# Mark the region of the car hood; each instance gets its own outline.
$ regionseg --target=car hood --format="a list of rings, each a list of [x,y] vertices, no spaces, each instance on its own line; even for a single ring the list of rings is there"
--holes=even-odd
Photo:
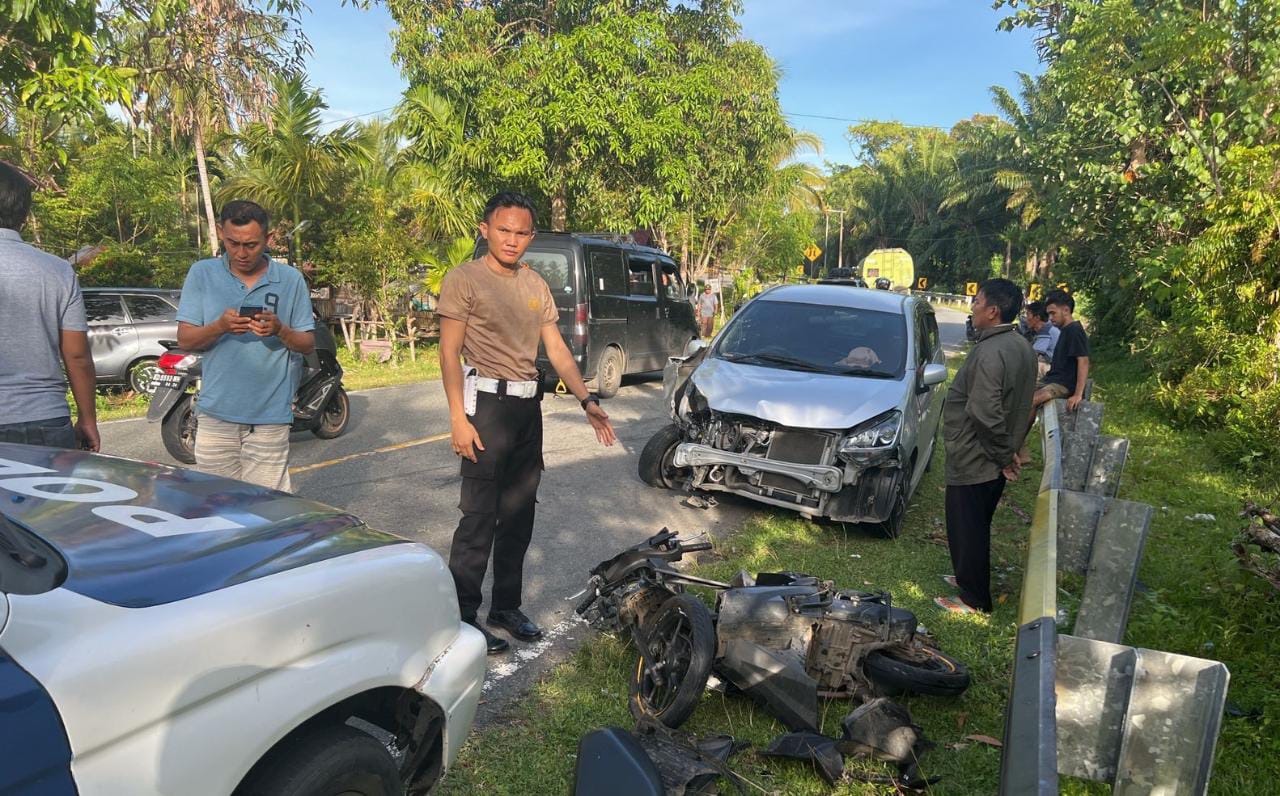
[[[833,430],[846,430],[891,409],[898,408],[904,393],[904,383],[897,379],[831,375],[736,363],[709,357],[694,372],[691,380],[713,410],[750,416],[788,427]]]
[[[62,587],[104,602],[125,607],[145,607],[181,600],[326,559],[408,540],[368,528],[358,518],[337,509],[282,492],[184,469],[80,452],[0,443],[0,511],[56,548],[67,562],[67,576]]]

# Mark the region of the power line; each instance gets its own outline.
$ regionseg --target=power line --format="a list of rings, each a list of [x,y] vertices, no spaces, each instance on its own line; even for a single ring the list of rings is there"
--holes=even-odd
[[[886,120],[839,117],[835,116],[783,111],[784,115],[794,117],[810,118],[834,121],[857,123],[886,123]],[[913,128],[929,129],[947,132],[949,128],[933,125],[907,123],[890,120],[891,123],[899,124],[904,127]]]
[[[322,125],[336,124],[357,119],[380,114],[393,110],[397,106],[391,106],[385,108],[345,117],[323,121]]]

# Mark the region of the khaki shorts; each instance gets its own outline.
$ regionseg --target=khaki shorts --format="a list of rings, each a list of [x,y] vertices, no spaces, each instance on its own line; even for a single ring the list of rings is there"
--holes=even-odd
[[[1048,394],[1049,400],[1062,398],[1066,398],[1071,394],[1066,386],[1057,383],[1045,384],[1042,383],[1037,386],[1037,391],[1042,391]]]
[[[290,424],[253,425],[232,423],[201,414],[198,419],[195,452],[198,469],[211,474],[244,481],[272,489],[291,491],[291,481],[288,470]]]

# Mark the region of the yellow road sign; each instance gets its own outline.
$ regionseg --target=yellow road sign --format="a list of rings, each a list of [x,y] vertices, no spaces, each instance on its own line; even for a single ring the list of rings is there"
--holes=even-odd
[[[802,277],[805,273],[805,268],[802,264],[796,267],[796,274]]]
[[[965,295],[971,297],[976,297],[978,290],[978,283],[970,281],[965,284]]]
[[[1043,286],[1038,283],[1033,283],[1029,285],[1028,292],[1028,299],[1031,301],[1040,301],[1043,297]]]
[[[822,254],[822,250],[814,243],[810,243],[803,251],[804,256],[811,262],[817,259]]]
[[[916,289],[922,291],[927,290],[928,286],[928,278],[922,276],[917,278],[916,283]]]

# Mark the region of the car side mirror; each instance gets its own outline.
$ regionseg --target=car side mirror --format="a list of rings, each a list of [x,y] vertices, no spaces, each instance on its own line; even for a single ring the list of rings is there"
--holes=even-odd
[[[685,358],[691,357],[700,351],[704,350],[709,345],[706,341],[698,338],[694,338],[689,341],[685,348],[684,353]]]
[[[922,376],[922,383],[925,388],[931,387],[942,384],[946,381],[948,373],[946,365],[932,363],[925,365]]]

